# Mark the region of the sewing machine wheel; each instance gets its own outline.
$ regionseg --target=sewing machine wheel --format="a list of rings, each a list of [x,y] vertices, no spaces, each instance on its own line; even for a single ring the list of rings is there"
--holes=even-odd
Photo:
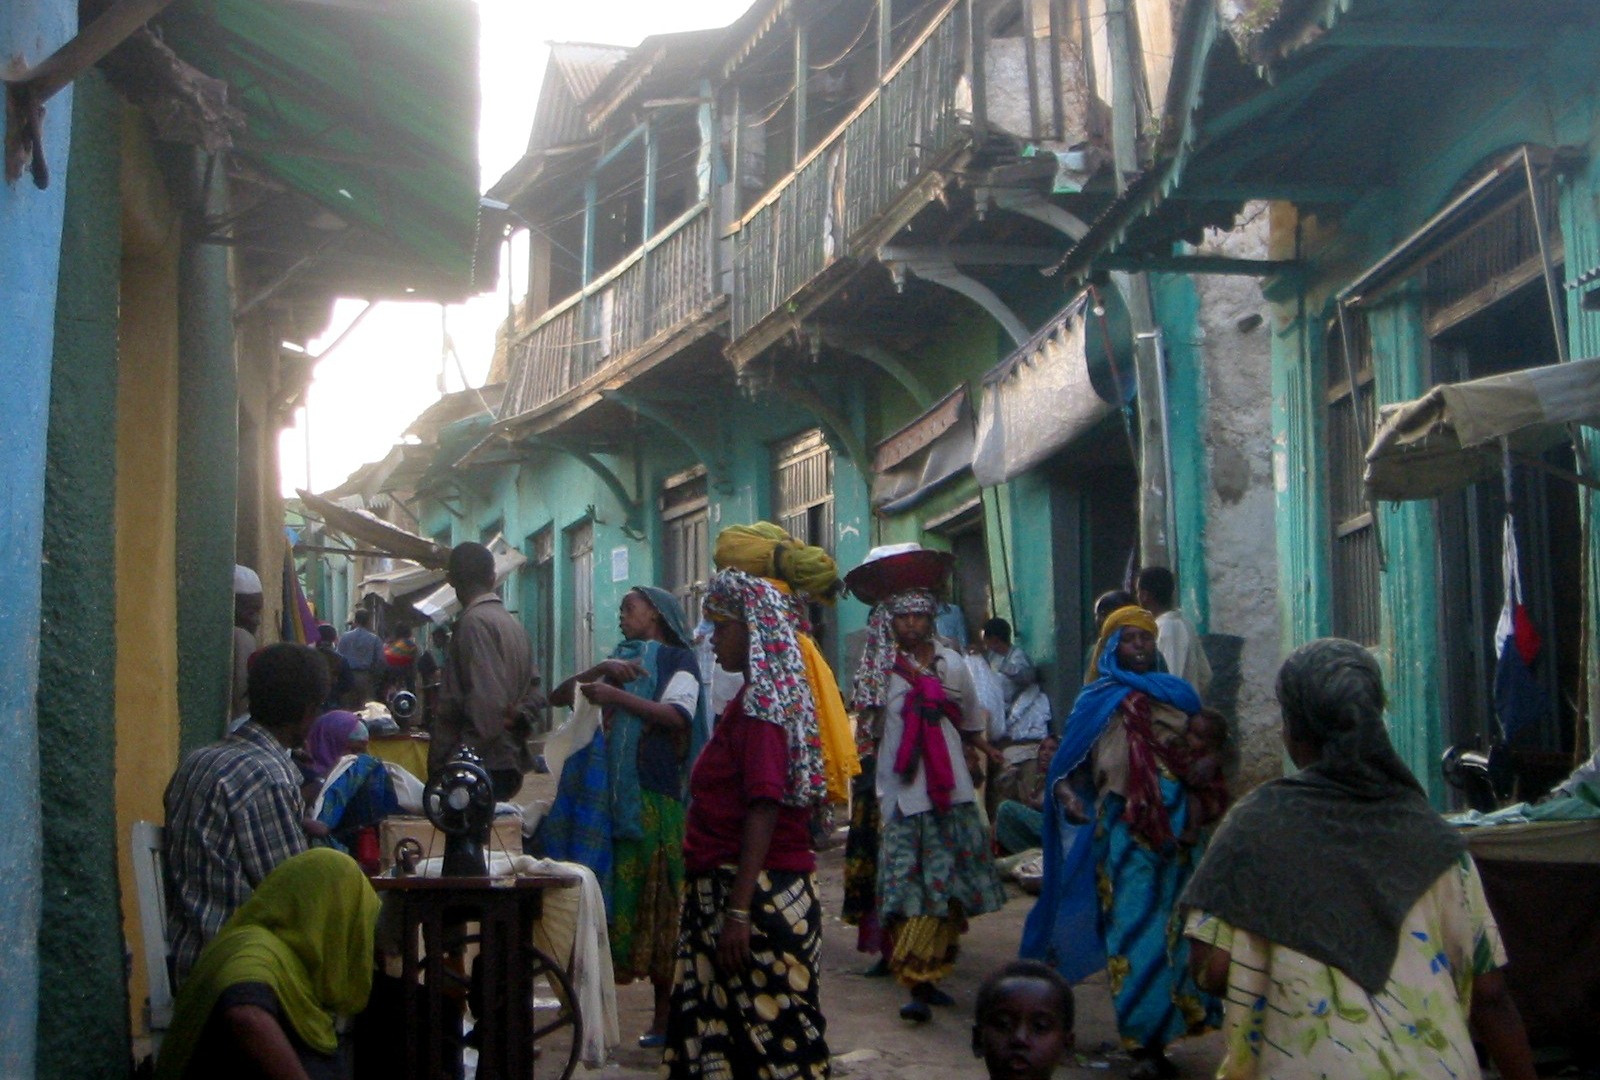
[[[558,1067],[560,1080],[569,1080],[578,1065],[583,1039],[583,1024],[577,1008],[577,996],[567,971],[541,950],[535,949],[533,963],[535,994],[532,1038],[537,1058],[537,1072],[549,1076]]]

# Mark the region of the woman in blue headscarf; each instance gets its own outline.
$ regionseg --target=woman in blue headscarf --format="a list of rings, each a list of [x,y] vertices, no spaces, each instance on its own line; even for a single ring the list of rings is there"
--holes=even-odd
[[[540,830],[544,848],[549,857],[581,862],[595,870],[605,888],[614,972],[618,984],[649,977],[656,991],[653,1024],[639,1040],[642,1047],[660,1046],[664,1038],[677,942],[679,904],[684,875],[685,800],[689,770],[708,733],[706,706],[692,634],[680,604],[668,591],[642,585],[624,595],[617,622],[624,639],[608,659],[559,685],[550,697],[553,705],[571,705],[577,692],[603,709],[602,731],[564,763],[557,799]]]
[[[1172,931],[1178,899],[1200,856],[1198,851],[1177,841],[1187,826],[1186,731],[1201,702],[1191,684],[1157,669],[1154,617],[1131,605],[1114,611],[1104,622],[1096,652],[1098,662],[1075,703],[1047,777],[1042,892],[1025,925],[1021,955],[1048,961],[1075,983],[1104,967],[1108,972],[1119,1033],[1138,1061],[1130,1077],[1148,1078],[1178,1075],[1163,1051],[1175,1038],[1202,1032],[1220,1021],[1220,1003],[1200,991],[1188,973],[1188,943]]]

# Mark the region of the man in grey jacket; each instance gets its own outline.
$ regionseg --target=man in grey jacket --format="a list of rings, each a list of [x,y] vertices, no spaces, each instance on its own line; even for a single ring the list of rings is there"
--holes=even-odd
[[[434,773],[451,760],[464,745],[477,753],[493,781],[496,800],[507,800],[521,788],[523,774],[533,767],[527,745],[532,716],[539,703],[538,679],[528,634],[495,593],[494,555],[482,544],[468,542],[457,545],[450,554],[447,578],[463,608],[447,651],[440,689],[438,714],[433,723],[429,767]]]

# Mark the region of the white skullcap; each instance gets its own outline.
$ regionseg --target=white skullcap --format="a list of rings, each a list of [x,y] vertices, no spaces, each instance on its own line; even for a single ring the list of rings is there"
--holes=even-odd
[[[263,591],[260,579],[256,572],[248,567],[235,564],[233,574],[233,594],[240,595],[259,594]]]
[[[367,743],[370,739],[368,728],[363,722],[357,721],[347,738],[347,743]]]

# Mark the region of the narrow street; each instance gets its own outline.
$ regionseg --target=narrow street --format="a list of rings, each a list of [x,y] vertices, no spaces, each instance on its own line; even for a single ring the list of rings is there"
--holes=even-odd
[[[954,976],[944,986],[957,1001],[954,1007],[936,1011],[932,1023],[916,1028],[898,1019],[897,1010],[904,1000],[893,980],[862,977],[871,960],[854,951],[855,929],[841,923],[837,916],[842,896],[842,843],[819,855],[818,881],[828,918],[824,928],[823,997],[836,1076],[880,1080],[950,1080],[983,1076],[983,1064],[971,1052],[972,1011],[977,988],[986,973],[1013,956],[1032,900],[1008,884],[1009,901],[1003,911],[974,920]],[[1077,1053],[1057,1072],[1060,1077],[1124,1077],[1131,1062],[1119,1049],[1103,976],[1096,976],[1077,989]],[[647,983],[618,988],[623,1044],[604,1070],[578,1074],[632,1080],[654,1077],[658,1052],[639,1050],[634,1041],[649,1021],[650,993]],[[1220,1051],[1217,1034],[1175,1046],[1170,1054],[1188,1079],[1209,1076]]]

